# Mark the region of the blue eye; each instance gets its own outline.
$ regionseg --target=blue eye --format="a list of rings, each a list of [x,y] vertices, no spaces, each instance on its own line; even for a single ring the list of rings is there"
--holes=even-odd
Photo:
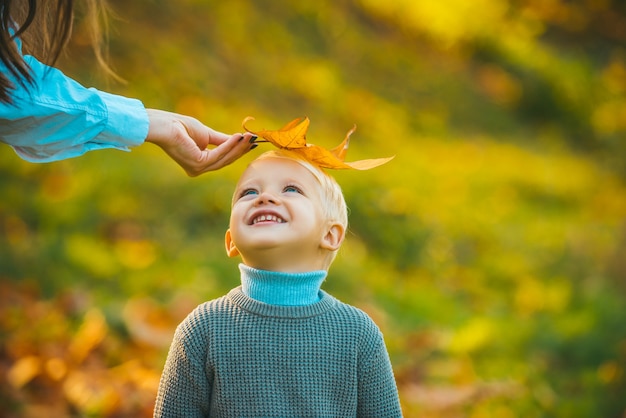
[[[291,185],[287,186],[284,189],[285,192],[289,192],[302,193],[300,189],[298,187]]]
[[[240,197],[242,197],[250,195],[255,195],[259,193],[255,190],[253,189],[245,189],[240,193]]]

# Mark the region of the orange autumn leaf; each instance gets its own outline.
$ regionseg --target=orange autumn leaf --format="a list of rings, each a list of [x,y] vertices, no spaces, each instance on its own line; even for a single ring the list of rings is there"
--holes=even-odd
[[[252,117],[246,117],[242,124],[243,128],[247,131],[254,134],[281,149],[285,149],[296,152],[310,162],[324,168],[337,169],[350,169],[367,170],[382,165],[395,157],[359,160],[351,162],[345,162],[345,158],[349,145],[350,137],[356,129],[355,125],[347,134],[343,141],[337,146],[331,150],[312,144],[306,143],[306,134],[311,121],[307,117],[294,119],[290,122],[278,130],[260,130],[254,131],[247,128],[246,123],[255,119]]]

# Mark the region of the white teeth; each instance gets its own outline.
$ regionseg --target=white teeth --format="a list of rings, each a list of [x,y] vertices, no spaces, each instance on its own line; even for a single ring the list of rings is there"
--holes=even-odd
[[[284,221],[283,219],[274,215],[262,215],[254,219],[252,223],[254,224],[265,221],[270,221],[279,223],[283,223]]]

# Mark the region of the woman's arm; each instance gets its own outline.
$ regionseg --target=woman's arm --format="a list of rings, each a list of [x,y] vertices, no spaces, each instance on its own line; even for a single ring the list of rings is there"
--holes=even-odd
[[[49,162],[78,156],[95,149],[114,148],[126,150],[130,147],[142,144],[148,133],[149,123],[147,112],[140,101],[119,96],[84,87],[54,68],[44,65],[31,56],[25,56],[24,59],[31,69],[33,80],[32,84],[12,80],[15,87],[11,93],[12,103],[0,103],[0,139],[13,147],[20,157],[32,162]]]
[[[218,169],[234,161],[250,149],[251,134],[230,136],[211,129],[194,118],[158,110],[147,110],[140,101],[84,87],[58,70],[41,63],[31,56],[24,56],[31,69],[33,84],[23,83],[13,80],[12,103],[0,103],[0,141],[11,145],[21,158],[33,162],[50,162],[79,156],[89,151],[110,148],[125,150],[151,141],[159,146],[191,176]],[[208,150],[209,145],[216,147]],[[1,63],[0,69],[5,71]]]

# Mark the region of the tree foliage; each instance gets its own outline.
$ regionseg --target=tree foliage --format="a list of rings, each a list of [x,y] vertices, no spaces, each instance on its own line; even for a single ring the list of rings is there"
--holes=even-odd
[[[111,2],[119,18],[113,22],[110,44],[112,65],[128,84],[111,84],[97,75],[80,24],[61,68],[83,83],[144,100],[145,105],[189,114],[224,132],[240,131],[242,119],[252,114],[263,127],[277,127],[297,117],[310,117],[309,140],[331,149],[354,123],[349,160],[396,155],[393,161],[367,172],[336,172],[350,206],[350,231],[323,288],[368,312],[382,328],[388,344],[406,416],[621,417],[626,411],[626,322],[625,147],[622,139],[626,130],[626,8],[617,0],[488,0],[435,2],[426,0],[304,2],[203,1],[199,0]],[[157,149],[145,144],[129,153],[98,151],[73,160],[41,165],[25,163],[5,147],[0,154],[0,364],[2,413],[8,416],[150,416],[164,358],[176,324],[199,302],[221,295],[238,283],[237,261],[226,258],[223,242],[233,185],[248,160],[271,145],[260,144],[258,149],[226,169],[190,179]]]

